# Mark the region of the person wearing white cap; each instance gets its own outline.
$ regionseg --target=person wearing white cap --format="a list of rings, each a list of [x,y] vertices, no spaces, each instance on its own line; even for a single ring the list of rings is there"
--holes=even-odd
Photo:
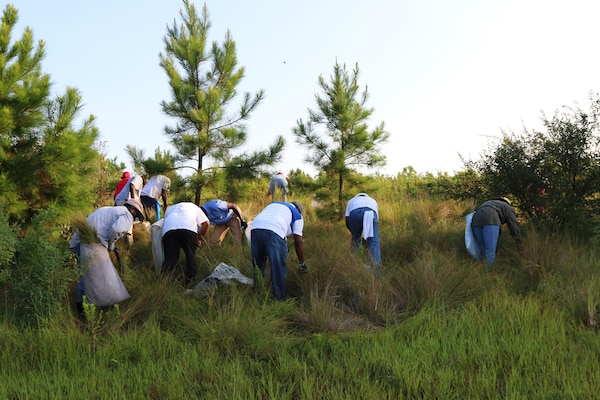
[[[116,241],[128,233],[131,229],[135,218],[144,221],[143,206],[139,201],[134,199],[130,199],[122,206],[107,206],[99,208],[90,214],[87,218],[87,222],[96,232],[99,242],[110,251],[114,250]],[[79,265],[80,247],[80,243],[79,232],[76,231],[73,235],[70,242],[69,247],[76,255]],[[84,292],[82,283],[80,279],[77,290],[77,305],[79,309],[82,303]]]
[[[515,241],[519,250],[521,246],[520,229],[516,214],[511,205],[510,201],[506,196],[483,202],[475,211],[471,223],[473,235],[481,249],[486,265],[490,268],[495,262],[496,256],[497,244],[502,224],[507,224],[510,234]]]
[[[362,238],[366,239],[366,245],[371,262],[375,267],[377,271],[380,267],[381,261],[381,257],[378,226],[379,222],[378,215],[378,203],[372,198],[365,193],[359,193],[348,201],[345,213],[345,223],[347,228],[351,234],[351,248],[357,252],[361,244]]]
[[[170,189],[171,181],[169,178],[163,175],[156,175],[149,179],[147,183],[144,185],[140,194],[140,198],[145,210],[155,210],[157,220],[161,220],[160,206],[159,199],[162,199],[164,211],[166,212],[168,206],[167,201],[167,195]]]
[[[288,236],[293,235],[295,251],[299,262],[300,273],[305,273],[306,269],[304,257],[304,247],[302,237],[304,222],[302,215],[303,210],[301,204],[297,202],[288,203],[278,202],[273,202],[268,205],[254,218],[251,228],[251,250],[253,266],[259,269],[264,277],[267,259],[269,260],[273,293],[276,300],[284,300],[286,296],[287,259],[288,251],[286,240]]]

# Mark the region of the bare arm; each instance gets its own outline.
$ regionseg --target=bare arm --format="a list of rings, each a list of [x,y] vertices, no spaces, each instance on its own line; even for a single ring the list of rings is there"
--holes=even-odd
[[[304,249],[302,236],[298,235],[294,235],[294,241],[295,251],[298,258],[299,264],[303,264],[305,260],[304,257]]]
[[[239,221],[244,221],[242,214],[242,212],[238,205],[234,203],[227,203],[229,209],[233,210],[234,214],[241,220]]]
[[[167,191],[163,189],[161,195],[161,196],[163,203],[163,208],[166,210],[168,206],[167,201]]]
[[[203,221],[198,230],[198,245],[200,246],[203,238],[207,232],[209,228],[210,223],[207,221],[204,222]]]

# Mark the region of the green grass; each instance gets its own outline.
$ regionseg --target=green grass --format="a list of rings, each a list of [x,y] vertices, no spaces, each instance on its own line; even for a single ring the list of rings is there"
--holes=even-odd
[[[134,247],[120,246],[125,262],[122,278],[132,297],[117,307],[89,311],[86,324],[73,315],[69,304],[53,319],[39,320],[36,326],[18,324],[6,316],[0,324],[0,398],[73,399],[180,399],[184,398],[229,399],[343,399],[350,398],[419,399],[510,399],[595,398],[600,388],[596,375],[600,374],[598,329],[589,324],[598,318],[600,272],[597,267],[600,258],[595,249],[562,235],[540,232],[524,226],[524,254],[518,254],[507,232],[501,235],[497,264],[492,271],[485,271],[482,264],[468,257],[463,245],[464,213],[469,206],[457,203],[417,200],[400,204],[386,199],[380,202],[383,267],[379,276],[363,269],[361,259],[349,253],[349,235],[342,222],[319,221],[314,212],[308,213],[304,236],[308,274],[299,276],[291,243],[288,273],[288,300],[276,303],[268,293],[270,285],[268,274],[262,291],[245,286],[221,287],[197,297],[185,294],[180,282],[155,277],[147,234],[136,226]],[[223,261],[252,278],[249,246],[235,247],[227,237],[222,247],[202,247],[196,252],[199,266],[198,282]]]

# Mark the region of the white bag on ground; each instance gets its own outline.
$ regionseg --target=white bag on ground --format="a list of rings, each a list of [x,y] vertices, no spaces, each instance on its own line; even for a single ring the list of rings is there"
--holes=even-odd
[[[159,220],[152,224],[150,230],[152,245],[152,251],[153,259],[155,264],[156,272],[160,274],[164,261],[164,249],[162,241],[162,230],[164,223],[164,218]]]
[[[81,277],[84,293],[89,302],[99,307],[110,306],[121,302],[129,298],[130,296],[111,260],[107,249],[103,245],[98,243],[92,244],[86,244],[82,243],[80,249],[82,275]]]
[[[192,289],[186,291],[187,294],[198,294],[207,289],[216,288],[218,284],[222,284],[229,285],[237,283],[241,283],[247,285],[252,285],[254,281],[244,275],[237,269],[222,262],[213,270],[213,272],[205,278]]]
[[[479,260],[482,258],[481,249],[473,234],[472,229],[472,224],[471,226],[474,211],[466,216],[465,241],[465,245],[468,252],[471,256]]]

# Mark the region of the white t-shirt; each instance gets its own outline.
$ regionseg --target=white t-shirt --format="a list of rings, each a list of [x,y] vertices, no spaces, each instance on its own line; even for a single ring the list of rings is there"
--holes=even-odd
[[[272,231],[282,238],[284,239],[291,234],[302,236],[303,225],[304,221],[302,218],[296,219],[292,225],[292,212],[286,205],[278,203],[271,203],[264,208],[262,212],[257,215],[253,221],[251,229],[267,229]]]
[[[107,247],[111,243],[113,243],[132,229],[134,218],[130,211],[124,206],[106,206],[98,209],[91,213],[87,218],[87,222],[97,231],[97,235],[103,245]],[[69,248],[73,248],[80,243],[78,232],[75,232],[71,240]]]
[[[198,232],[200,226],[205,222],[209,222],[208,218],[200,208],[191,202],[182,202],[170,206],[165,213],[164,218],[164,224],[162,230],[162,235],[171,230],[184,229],[194,232]]]
[[[149,179],[142,189],[141,195],[151,197],[157,200],[162,196],[162,189],[169,190],[171,182],[169,178],[165,176],[161,175],[156,175]]]
[[[135,198],[139,200],[141,190],[143,186],[143,180],[142,176],[132,176],[128,181],[119,193],[115,196],[115,201],[120,200],[128,200],[130,197],[130,185],[134,185],[134,192]]]
[[[346,209],[345,216],[349,216],[352,211],[356,209],[366,207],[372,209],[378,215],[378,205],[376,201],[365,193],[360,193],[348,201]]]

